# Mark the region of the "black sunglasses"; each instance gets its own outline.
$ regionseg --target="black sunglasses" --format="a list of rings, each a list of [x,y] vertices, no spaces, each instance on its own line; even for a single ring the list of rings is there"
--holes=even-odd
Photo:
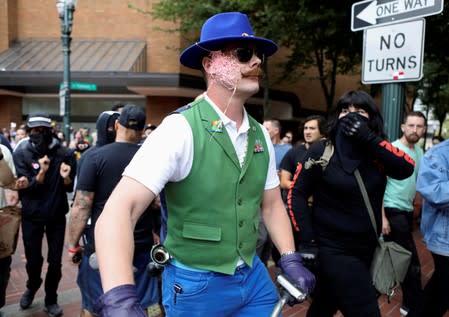
[[[240,63],[246,63],[252,59],[253,55],[256,55],[263,63],[264,59],[264,55],[262,52],[258,52],[257,49],[253,48],[245,47],[241,47],[243,48],[237,48],[233,50],[232,51]]]

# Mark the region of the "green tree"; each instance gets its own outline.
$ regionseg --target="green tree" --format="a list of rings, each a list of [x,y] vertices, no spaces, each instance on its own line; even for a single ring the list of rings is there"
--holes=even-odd
[[[441,136],[443,124],[449,111],[449,69],[441,69],[441,62],[429,62],[424,65],[425,76],[424,80],[420,84],[420,98],[423,104],[432,109],[435,117],[440,123],[440,128],[438,136]]]
[[[267,26],[266,32],[281,45],[290,49],[291,53],[283,66],[284,71],[282,79],[296,79],[300,76],[304,79],[319,80],[326,102],[328,112],[333,105],[335,96],[336,82],[337,75],[354,74],[354,67],[357,71],[360,63],[362,48],[362,38],[363,32],[351,32],[350,27],[352,1],[325,1],[303,0],[297,1],[282,0],[278,1],[270,1],[270,11],[273,15],[270,20],[275,22]],[[311,67],[317,68],[317,75],[306,79],[302,71]]]
[[[445,3],[443,13],[434,16],[426,17],[426,24],[425,54],[424,65],[424,75],[422,80],[415,85],[416,89],[420,92],[419,96],[423,104],[432,109],[435,117],[440,123],[440,127],[439,136],[441,136],[442,128],[443,124],[449,111],[449,39],[447,35],[449,31],[449,22],[445,13],[449,12],[449,3]]]
[[[350,31],[351,7],[355,1],[343,0],[338,1],[328,0],[209,0],[197,1],[169,0],[163,0],[155,4],[150,12],[145,12],[157,20],[176,22],[177,28],[160,30],[167,32],[179,32],[186,42],[190,43],[196,40],[203,21],[214,14],[225,11],[242,11],[250,17],[257,35],[271,38],[280,45],[289,49],[289,56],[279,66],[283,71],[277,82],[300,80],[319,80],[328,110],[332,107],[335,97],[336,79],[338,74],[359,74],[361,60],[363,31],[355,32]],[[425,65],[432,62],[440,66],[428,67],[424,70],[424,80],[406,83],[408,93],[416,98],[418,91],[425,91],[424,82],[428,86],[443,89],[444,83],[449,77],[445,73],[449,68],[449,21],[444,13],[449,11],[449,3],[445,2],[443,14],[426,17]],[[426,99],[435,109],[436,113],[440,112],[438,107],[442,106],[444,111],[444,102],[432,99],[445,94],[441,91],[437,93],[426,93]],[[311,68],[317,69],[316,76],[305,77],[304,70]],[[371,85],[370,90],[372,94],[378,94],[382,85]],[[433,83],[436,79],[441,81]]]
[[[246,13],[250,18],[257,35],[271,38],[280,45],[289,49],[288,59],[279,66],[283,70],[281,76],[275,80],[280,82],[290,80],[305,79],[303,70],[312,67],[317,69],[317,75],[306,79],[319,80],[326,102],[328,111],[332,106],[335,98],[336,78],[338,74],[352,74],[355,68],[360,65],[362,46],[362,32],[351,32],[350,27],[352,1],[344,0],[337,1],[325,0],[320,1],[312,0],[238,0],[202,1],[162,0],[153,6],[153,10],[144,13],[151,14],[153,18],[177,23],[177,28],[162,30],[168,32],[178,32],[186,39],[186,43],[190,43],[196,40],[203,21],[214,14],[225,11],[238,11]]]

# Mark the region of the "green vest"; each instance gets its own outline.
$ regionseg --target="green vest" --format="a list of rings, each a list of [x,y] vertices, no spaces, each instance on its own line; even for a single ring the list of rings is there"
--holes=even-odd
[[[249,116],[248,147],[243,167],[241,167],[236,153],[225,127],[216,124],[220,117],[208,102],[203,99],[192,104],[190,108],[182,112],[192,129],[194,146],[193,163],[189,174],[183,181],[166,183],[165,190],[168,213],[168,232],[164,245],[174,258],[184,264],[196,268],[229,274],[234,274],[237,262],[240,256],[250,267],[255,253],[259,222],[259,212],[265,186],[269,162],[268,148],[260,124]]]

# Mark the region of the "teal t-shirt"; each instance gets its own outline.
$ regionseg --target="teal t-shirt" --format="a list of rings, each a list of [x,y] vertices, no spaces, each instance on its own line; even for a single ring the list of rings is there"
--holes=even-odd
[[[405,146],[399,139],[392,143],[395,146],[408,154],[416,162],[414,173],[409,177],[403,180],[397,180],[389,177],[384,195],[384,207],[395,208],[412,212],[413,210],[413,202],[416,192],[416,183],[419,165],[423,156],[423,150],[416,143],[413,150]]]

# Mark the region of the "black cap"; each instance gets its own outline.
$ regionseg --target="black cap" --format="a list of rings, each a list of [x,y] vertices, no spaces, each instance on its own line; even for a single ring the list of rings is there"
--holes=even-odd
[[[127,104],[123,109],[120,115],[119,119],[119,123],[126,128],[131,129],[138,131],[143,130],[145,126],[146,117],[145,113],[143,109],[133,104]]]

